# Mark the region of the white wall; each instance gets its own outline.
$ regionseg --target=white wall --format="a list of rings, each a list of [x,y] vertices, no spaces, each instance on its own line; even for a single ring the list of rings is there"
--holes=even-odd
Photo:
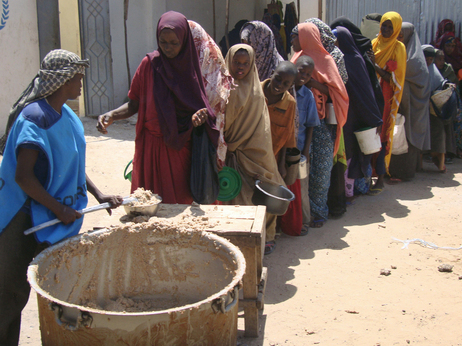
[[[9,17],[6,21],[6,26],[0,30],[0,47],[2,68],[0,70],[0,80],[1,84],[0,101],[0,135],[4,133],[9,113],[11,107],[36,74],[39,68],[39,52],[37,28],[36,0],[9,0]]]

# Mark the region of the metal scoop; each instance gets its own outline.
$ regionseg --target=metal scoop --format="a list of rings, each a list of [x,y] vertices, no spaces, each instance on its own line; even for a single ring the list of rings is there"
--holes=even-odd
[[[51,220],[41,224],[28,229],[24,231],[24,235],[28,235],[36,232],[47,227],[54,225],[61,222],[58,218]],[[84,214],[104,209],[110,208],[112,206],[111,205],[108,201],[107,203],[103,203],[98,205],[86,208],[79,210],[80,214]],[[123,200],[122,205],[125,205],[133,202],[137,202],[138,201],[136,197],[125,197]]]

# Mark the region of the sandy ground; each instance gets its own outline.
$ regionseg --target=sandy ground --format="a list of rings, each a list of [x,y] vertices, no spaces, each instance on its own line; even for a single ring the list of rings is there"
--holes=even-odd
[[[440,174],[432,164],[424,163],[424,172],[418,174],[414,181],[392,186],[388,185],[382,194],[374,197],[366,196],[358,198],[341,219],[329,221],[322,229],[311,229],[307,237],[297,238],[282,235],[278,240],[276,251],[263,260],[269,271],[264,310],[261,316],[260,338],[252,339],[243,337],[243,319],[239,318],[239,345],[255,346],[262,345],[462,345],[462,330],[459,324],[462,318],[462,302],[460,298],[462,290],[462,250],[430,249],[414,243],[402,250],[403,243],[392,239],[410,239],[419,238],[442,247],[459,247],[462,243],[460,235],[462,180],[462,160],[455,160],[454,164],[447,166],[448,174]],[[87,138],[87,173],[103,192],[128,195],[130,184],[123,179],[123,171],[134,152],[134,121],[115,124],[109,128],[109,135],[99,135],[95,128],[95,120],[84,118]],[[35,293],[32,294],[23,316],[20,345],[41,345]],[[83,230],[115,224],[124,213],[120,207],[111,217],[104,211],[88,214],[85,218]],[[437,271],[440,264],[454,265],[453,272],[445,273]],[[380,275],[381,269],[390,269],[391,276]],[[91,198],[89,205],[96,205],[96,200]]]

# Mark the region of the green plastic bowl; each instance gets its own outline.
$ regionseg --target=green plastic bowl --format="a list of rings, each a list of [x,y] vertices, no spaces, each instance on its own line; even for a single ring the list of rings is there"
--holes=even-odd
[[[237,197],[241,190],[242,185],[242,181],[240,176],[238,172],[234,169],[230,167],[225,166],[218,174],[220,190],[217,199],[220,201],[229,201]]]
[[[125,180],[129,180],[131,183],[132,179],[132,170],[127,173],[127,171],[130,165],[132,164],[133,160],[130,160],[130,161],[125,168],[124,172],[124,176]]]

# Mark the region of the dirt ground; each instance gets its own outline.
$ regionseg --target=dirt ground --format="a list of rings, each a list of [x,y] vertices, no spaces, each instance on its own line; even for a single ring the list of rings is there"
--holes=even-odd
[[[376,197],[366,196],[358,198],[341,219],[328,221],[322,229],[311,229],[307,237],[297,238],[282,235],[278,240],[275,252],[264,259],[264,265],[268,267],[268,281],[265,298],[265,307],[261,317],[260,338],[252,339],[243,337],[243,319],[239,318],[239,345],[255,346],[262,345],[462,345],[462,330],[459,323],[462,319],[462,250],[431,249],[413,242],[403,250],[403,244],[393,238],[404,240],[418,238],[442,247],[458,248],[461,244],[461,230],[462,160],[456,159],[453,164],[447,166],[448,174],[440,174],[432,164],[424,163],[424,172],[418,173],[414,181],[386,187],[383,193]],[[130,184],[123,177],[123,172],[134,151],[134,122],[120,122],[110,127],[108,135],[102,136],[95,130],[95,119],[84,118],[87,142],[87,173],[103,192],[128,196]],[[20,345],[41,345],[35,293],[31,297],[23,313]],[[124,212],[120,207],[110,217],[104,210],[86,215],[83,230],[116,224]],[[454,265],[453,272],[438,272],[440,264]],[[380,275],[382,269],[390,269],[390,276]],[[96,200],[91,198],[89,205],[96,205]]]

